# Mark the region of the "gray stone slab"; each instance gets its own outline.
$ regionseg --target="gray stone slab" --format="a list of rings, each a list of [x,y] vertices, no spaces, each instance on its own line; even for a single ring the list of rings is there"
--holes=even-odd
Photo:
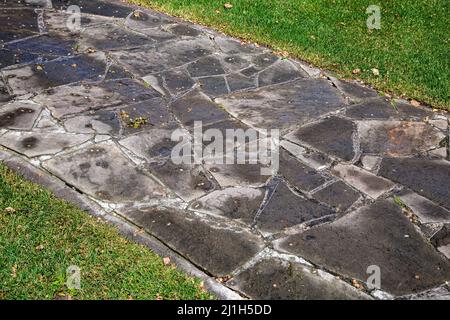
[[[33,100],[49,108],[55,118],[61,118],[68,115],[81,113],[86,111],[109,107],[115,107],[121,105],[127,105],[156,98],[162,95],[151,88],[146,87],[137,81],[129,79],[106,81],[99,84],[88,84],[84,83],[65,86],[60,86],[46,91],[33,98]]]
[[[409,158],[386,158],[382,160],[379,174],[391,180],[399,183],[432,200],[450,210],[450,162],[443,160],[433,160]]]
[[[130,7],[125,6],[115,3],[111,3],[111,1],[85,0],[52,0],[53,6],[54,8],[62,10],[66,10],[71,5],[75,5],[79,6],[82,12],[101,16],[123,18],[127,17],[134,10]]]
[[[265,233],[275,233],[283,231],[287,228],[291,227],[314,220],[323,218],[331,215],[334,213],[331,209],[293,193],[286,185],[284,182],[280,182],[277,186],[268,203],[256,219],[258,228]]]
[[[240,91],[243,90],[256,88],[256,82],[254,78],[250,78],[237,73],[226,76],[226,77],[229,88],[232,92]]]
[[[141,10],[136,10],[126,19],[125,24],[128,28],[138,31],[144,32],[144,30],[149,28],[153,29],[172,22],[160,14],[145,12]]]
[[[121,121],[119,116],[117,112],[106,110],[100,110],[88,115],[76,116],[68,119],[64,121],[64,126],[68,132],[79,133],[106,134],[114,136],[118,136],[121,131]]]
[[[164,81],[164,85],[169,91],[173,95],[177,95],[187,91],[191,89],[195,85],[195,81],[191,78],[187,72],[183,70],[169,70],[161,74]]]
[[[222,190],[217,190],[210,193],[192,203],[189,209],[208,214],[218,215],[243,222],[249,225],[253,223],[256,214],[261,205],[265,195],[264,189],[259,188],[237,187],[233,187]]]
[[[395,185],[390,181],[376,175],[353,165],[338,164],[331,169],[333,174],[339,177],[358,190],[362,192],[375,199],[392,189]]]
[[[0,27],[0,44],[6,43],[12,41],[17,40],[28,37],[33,35],[37,35],[39,31],[37,19],[37,14],[32,10],[18,10],[0,9],[0,20],[2,23]]]
[[[376,154],[391,157],[404,156],[417,154],[439,146],[440,142],[445,138],[445,135],[437,129],[427,123],[421,122],[378,120],[360,121],[358,124],[358,131],[360,139],[360,145],[362,153]]]
[[[8,83],[15,94],[20,95],[32,92],[38,92],[42,90],[80,81],[84,80],[89,81],[99,81],[105,79],[112,79],[125,78],[130,75],[120,68],[114,66],[107,68],[104,54],[100,53],[90,55],[82,55],[71,58],[65,58],[51,61],[40,64],[32,65],[5,70],[3,72]]]
[[[332,82],[343,92],[343,94],[347,97],[355,101],[367,100],[368,99],[378,97],[378,93],[374,90],[356,82],[343,80],[337,80]]]
[[[405,190],[398,194],[403,203],[409,207],[414,213],[414,214],[418,216],[421,223],[449,222],[450,222],[450,211],[438,206],[431,201],[409,190]]]
[[[171,102],[170,108],[183,125],[188,126],[194,126],[194,121],[202,121],[203,125],[212,123],[228,119],[230,117],[226,111],[221,108],[200,91],[196,89],[196,90],[190,92],[172,103]]]
[[[415,107],[409,104],[391,102],[383,97],[378,99],[373,99],[363,103],[349,107],[346,111],[346,116],[356,119],[367,120],[373,119],[392,120],[415,120],[420,121],[428,116],[431,118],[434,114],[428,110]]]
[[[252,164],[248,163],[244,164],[238,164],[206,164],[205,166],[218,182],[221,187],[248,186],[255,186],[255,187],[263,185],[268,180],[269,176],[263,175],[261,170],[264,166],[260,164]]]
[[[213,98],[219,96],[224,95],[229,93],[227,83],[224,76],[213,76],[211,77],[205,77],[198,80],[201,90],[209,96]]]
[[[316,123],[305,126],[294,132],[286,136],[286,138],[294,142],[307,144],[314,148],[331,155],[342,159],[346,161],[350,161],[355,157],[354,136],[356,132],[356,127],[353,122],[343,118],[333,116]]]
[[[217,98],[215,101],[223,106],[235,116],[246,123],[259,128],[269,128],[280,129],[284,131],[313,120],[322,115],[339,109],[343,106],[344,102],[338,92],[324,80],[301,80],[291,83],[269,88],[265,88],[250,92],[245,92],[235,93],[223,98]]]
[[[291,81],[298,78],[305,78],[304,74],[293,65],[293,64],[286,60],[283,60],[272,66],[271,66],[259,73],[258,78],[258,83],[260,87],[276,84],[284,82]]]
[[[41,108],[39,105],[32,103],[28,103],[18,101],[12,102],[1,107],[0,112],[0,129],[30,130],[38,117],[41,110]]]
[[[92,135],[78,134],[64,134],[53,132],[48,132],[42,131],[36,132],[32,132],[10,131],[0,137],[0,144],[4,146],[28,157],[34,157],[44,155],[51,155],[59,152],[71,147],[82,144],[92,138]]]
[[[330,275],[324,276],[324,273],[315,271],[310,268],[289,261],[273,258],[260,261],[250,268],[241,273],[226,283],[234,289],[243,292],[252,299],[263,300],[366,300],[371,298],[369,296],[338,279]]]
[[[341,181],[337,181],[313,194],[313,198],[334,208],[338,212],[344,212],[349,208],[357,201],[361,198],[361,194]]]
[[[324,176],[315,170],[300,162],[294,157],[282,149],[279,154],[279,168],[278,173],[283,176],[292,185],[300,190],[308,192],[316,188],[325,183],[328,179]]]
[[[280,142],[280,146],[302,162],[306,164],[310,167],[317,170],[321,170],[327,168],[331,165],[332,161],[328,156],[322,153],[306,149],[302,147],[287,140],[283,140]]]
[[[144,36],[140,33],[132,32],[113,24],[106,24],[86,28],[81,31],[79,41],[78,39],[79,49],[82,53],[89,48],[99,50],[115,50],[127,48],[134,48],[142,46],[146,46],[154,44],[155,42],[152,38]]]
[[[146,175],[134,164],[111,142],[104,142],[102,143],[84,148],[73,153],[59,156],[44,162],[43,166],[51,172],[83,192],[97,199],[118,203],[132,201],[148,201],[155,198],[168,196],[168,194],[162,186]]]
[[[278,245],[285,250],[307,259],[313,263],[350,278],[355,278],[364,282],[368,280],[367,268],[372,265],[380,266],[381,276],[381,289],[394,294],[404,294],[418,292],[440,285],[450,278],[450,265],[449,261],[441,257],[430,244],[426,242],[402,212],[401,208],[389,200],[380,200],[369,206],[348,214],[329,224],[325,224],[279,241]]]
[[[196,37],[200,35],[202,32],[198,30],[191,26],[184,24],[175,24],[166,29],[170,30],[169,31],[178,36],[192,37]]]
[[[192,213],[170,209],[165,209],[150,208],[146,209],[132,209],[121,212],[128,218],[165,243],[170,247],[210,273],[216,276],[226,276],[249,260],[258,252],[262,249],[263,243],[260,238],[243,229],[235,227],[231,227],[220,221],[205,218]]]
[[[207,57],[201,58],[188,66],[187,68],[189,72],[192,77],[203,77],[217,75],[224,74],[225,72],[221,63],[219,59],[213,56],[209,56]]]

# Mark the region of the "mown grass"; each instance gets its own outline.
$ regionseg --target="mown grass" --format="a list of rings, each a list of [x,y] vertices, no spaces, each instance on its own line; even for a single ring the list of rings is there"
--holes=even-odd
[[[282,51],[287,51],[290,55],[310,62],[317,66],[333,71],[341,78],[358,78],[372,85],[379,90],[401,97],[415,99],[439,108],[450,109],[449,99],[450,83],[449,65],[450,61],[449,46],[450,35],[449,2],[445,0],[418,0],[414,1],[394,0],[283,0],[128,0],[135,3],[153,8],[216,28],[226,33]],[[366,25],[367,17],[366,10],[369,5],[379,5],[381,9],[381,30],[369,30]],[[372,72],[373,67],[380,71],[380,76],[375,76]],[[232,4],[232,9],[225,9],[224,3]],[[361,69],[361,73],[356,75],[351,72],[356,69]]]
[[[66,298],[77,299],[208,299],[212,296],[203,290],[199,281],[182,273],[170,265],[165,265],[161,258],[142,246],[131,242],[119,235],[116,229],[63,201],[57,199],[48,191],[22,179],[0,163],[0,299],[51,299]],[[69,289],[66,285],[66,269],[73,264],[81,269],[81,290]]]

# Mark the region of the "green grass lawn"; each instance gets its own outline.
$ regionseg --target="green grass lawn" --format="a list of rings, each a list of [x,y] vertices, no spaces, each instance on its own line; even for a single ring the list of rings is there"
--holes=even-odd
[[[317,66],[336,72],[339,77],[348,78],[359,78],[380,90],[397,96],[412,98],[429,104],[437,108],[449,109],[450,77],[449,71],[450,55],[449,45],[450,35],[449,2],[445,0],[382,0],[376,1],[368,0],[179,0],[128,0],[135,3],[148,6],[178,16],[210,26],[235,36],[264,45],[280,51],[287,51],[290,55],[310,62]],[[367,16],[366,8],[372,4],[381,6],[381,29],[369,31],[366,25]],[[379,69],[380,75],[376,76],[371,73],[373,68]],[[230,9],[224,8],[224,3],[230,3],[234,6]],[[362,73],[355,75],[351,72],[356,69],[360,69]]]
[[[170,265],[165,265],[161,258],[142,246],[131,242],[120,236],[114,228],[65,202],[57,199],[49,192],[36,185],[23,180],[0,163],[0,299],[49,299],[62,298],[83,299],[208,299],[212,296],[203,290],[199,281],[180,272]],[[81,290],[66,288],[66,268],[72,265],[78,266],[81,271]]]

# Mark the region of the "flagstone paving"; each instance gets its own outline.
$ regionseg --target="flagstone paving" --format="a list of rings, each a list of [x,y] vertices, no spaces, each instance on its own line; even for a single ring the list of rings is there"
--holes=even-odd
[[[358,83],[336,79],[302,62],[279,57],[266,48],[243,43],[206,28],[118,1],[80,0],[0,0],[0,158],[7,165],[85,209],[121,220],[123,226],[135,226],[150,239],[156,239],[194,269],[217,282],[217,286],[248,298],[263,299],[433,299],[450,297],[450,178],[448,114],[410,105],[407,101],[389,99]],[[176,129],[187,146],[193,139],[195,121],[202,121],[205,129],[219,130],[254,128],[258,130],[280,129],[279,171],[261,171],[267,164],[220,164],[203,161],[191,165],[174,163],[170,156],[178,142],[170,139]],[[71,16],[66,10],[71,4],[81,7],[81,30],[69,30],[66,23]],[[372,266],[380,267],[380,288],[369,287]],[[265,142],[261,137],[250,137],[250,141]]]

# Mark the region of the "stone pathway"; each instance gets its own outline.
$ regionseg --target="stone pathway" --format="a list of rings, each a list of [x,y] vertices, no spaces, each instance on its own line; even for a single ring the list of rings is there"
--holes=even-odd
[[[391,101],[356,83],[339,81],[304,63],[279,57],[264,48],[244,44],[213,31],[148,10],[133,12],[136,8],[117,1],[75,0],[0,0],[0,141],[3,163],[51,189],[56,194],[115,224],[130,237],[147,244],[158,253],[171,256],[182,267],[205,279],[207,287],[222,297],[309,299],[321,298],[330,299],[449,298],[450,262],[450,164],[448,156],[448,114],[415,107],[404,101]],[[207,129],[277,129],[281,131],[280,169],[274,176],[261,176],[261,164],[213,165],[209,164],[175,165],[169,157],[175,144],[169,137],[175,129],[181,129],[189,139],[196,120],[201,120]],[[71,17],[65,10],[70,5],[81,6],[81,30],[70,32],[65,22]],[[373,289],[367,285],[369,265],[380,267],[381,289]]]

